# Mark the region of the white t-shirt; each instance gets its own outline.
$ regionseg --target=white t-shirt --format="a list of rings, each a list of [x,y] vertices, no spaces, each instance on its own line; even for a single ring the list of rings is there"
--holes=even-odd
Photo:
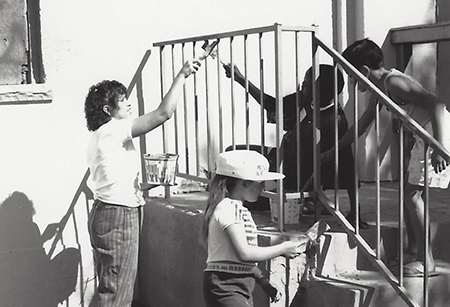
[[[131,207],[136,207],[145,204],[139,185],[140,162],[139,155],[132,141],[132,126],[133,118],[118,120],[112,119],[94,132],[88,145],[87,156],[88,165],[91,173],[88,183],[89,188],[93,191],[95,199],[98,199],[106,203],[121,205]]]
[[[249,210],[243,206],[241,201],[224,198],[217,206],[209,222],[208,239],[208,254],[207,263],[220,262],[232,262],[252,266],[256,263],[241,262],[236,255],[233,247],[228,235],[225,231],[228,226],[235,224],[240,224],[244,227],[247,237],[248,245],[257,246],[257,228],[255,223]]]

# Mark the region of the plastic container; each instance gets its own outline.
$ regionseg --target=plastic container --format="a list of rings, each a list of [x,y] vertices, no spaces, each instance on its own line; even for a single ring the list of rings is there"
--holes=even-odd
[[[146,173],[147,183],[151,184],[170,185],[175,185],[176,174],[178,159],[179,156],[175,154],[165,153],[161,154],[144,154],[145,167]]]
[[[303,207],[304,203],[302,199],[298,197],[298,193],[286,193],[286,201],[284,205],[285,211],[285,224],[296,224],[300,223],[303,211]],[[278,223],[278,201],[270,198],[269,201],[270,204],[271,218],[272,221]]]

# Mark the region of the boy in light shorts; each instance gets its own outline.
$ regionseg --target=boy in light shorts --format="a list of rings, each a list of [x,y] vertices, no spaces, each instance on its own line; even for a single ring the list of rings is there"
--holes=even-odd
[[[395,69],[387,69],[383,67],[383,54],[379,46],[369,39],[363,39],[353,43],[343,52],[343,56],[368,79],[387,95],[414,120],[436,139],[448,149],[450,148],[450,131],[448,126],[450,122],[450,115],[443,103],[430,93],[415,79]],[[405,256],[404,276],[418,277],[424,275],[424,261],[427,260],[429,277],[435,274],[435,262],[430,247],[426,256],[423,248],[425,239],[424,208],[424,143],[420,137],[415,136],[415,143],[411,153],[408,169],[407,182],[405,186],[405,221],[408,237],[408,249]],[[436,151],[430,150],[429,162],[429,187],[433,187],[447,189],[450,180],[449,161],[440,156]],[[368,106],[359,120],[359,136],[364,133],[375,117],[376,101],[372,96]],[[339,148],[350,145],[353,140],[354,126],[339,140]],[[321,155],[324,161],[334,155],[334,147],[331,150]],[[359,90],[363,92],[367,89],[359,85]]]

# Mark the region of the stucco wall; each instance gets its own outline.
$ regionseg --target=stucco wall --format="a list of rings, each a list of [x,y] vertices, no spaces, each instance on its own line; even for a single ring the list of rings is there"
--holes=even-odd
[[[128,85],[146,50],[152,48],[152,43],[157,41],[267,25],[277,22],[286,25],[319,25],[321,38],[331,45],[332,41],[331,2],[327,0],[314,1],[302,0],[283,0],[276,3],[267,0],[236,1],[165,1],[151,2],[143,0],[128,1],[110,0],[66,2],[54,0],[40,1],[41,17],[42,53],[47,85],[52,88],[53,98],[50,104],[0,105],[1,174],[0,201],[7,200],[14,191],[21,191],[32,204],[36,214],[22,213],[27,219],[27,225],[36,225],[33,231],[39,237],[49,225],[62,222],[58,238],[53,237],[46,241],[37,238],[31,242],[45,253],[47,259],[52,259],[64,249],[76,248],[80,262],[76,276],[76,291],[66,297],[68,306],[90,306],[94,286],[92,256],[86,228],[87,212],[90,196],[83,181],[86,173],[85,151],[89,135],[84,123],[83,102],[89,86],[103,79],[117,79]],[[376,42],[383,44],[388,31],[393,26],[415,24],[430,20],[429,1],[389,0],[365,1],[366,7],[364,15],[364,35],[374,38]],[[159,104],[159,87],[158,62],[151,56],[144,74],[144,94],[147,111]],[[25,224],[10,213],[4,213],[4,217],[16,227],[9,226],[3,235],[9,239],[29,236],[29,229],[20,226]],[[31,253],[24,253],[23,263],[34,263],[37,259],[30,246],[25,245],[25,250],[29,249]],[[159,130],[148,135],[148,148],[152,150],[152,140],[160,137]],[[29,295],[25,304],[37,306],[38,296]],[[4,265],[6,275],[15,273],[14,266]],[[10,252],[18,248],[3,245],[0,250]],[[48,280],[44,279],[37,282],[47,285]],[[1,292],[1,298],[8,292]],[[292,90],[287,84],[286,91]]]
[[[139,0],[127,2],[112,0],[65,2],[51,0],[40,2],[42,41],[42,52],[47,84],[52,90],[53,100],[50,104],[0,105],[0,137],[3,145],[0,153],[1,169],[0,201],[6,200],[14,191],[21,191],[33,204],[35,214],[27,214],[27,223],[36,225],[35,230],[42,234],[49,224],[58,223],[67,215],[61,234],[63,241],[52,238],[45,242],[37,239],[32,243],[41,248],[43,259],[51,259],[64,248],[77,247],[81,261],[76,274],[76,291],[68,296],[67,306],[89,306],[93,296],[94,280],[92,257],[86,226],[88,196],[85,192],[83,181],[86,170],[85,153],[89,135],[85,125],[83,102],[89,86],[103,79],[116,79],[128,85],[144,54],[156,41],[269,25],[277,22],[288,25],[310,25],[315,22],[323,27],[323,38],[331,40],[331,7],[328,1],[279,1],[275,7],[272,1],[151,1]],[[151,56],[144,74],[144,88],[145,108],[149,110],[156,107],[160,100],[158,58]],[[10,239],[27,236],[29,232],[21,226],[23,222],[5,213],[5,217],[18,225],[4,234]],[[37,306],[41,297],[29,295],[23,305]],[[24,253],[23,262],[36,263],[35,253]],[[2,266],[6,276],[14,274],[15,270],[13,264]],[[149,150],[153,149],[151,139],[160,137],[160,130],[149,134]],[[43,276],[37,282],[52,288],[52,284]],[[2,288],[0,297],[13,295]],[[5,245],[3,249],[8,252],[14,249]],[[131,99],[136,102],[134,93]],[[137,114],[137,106],[133,111]],[[49,293],[55,289],[48,289]]]

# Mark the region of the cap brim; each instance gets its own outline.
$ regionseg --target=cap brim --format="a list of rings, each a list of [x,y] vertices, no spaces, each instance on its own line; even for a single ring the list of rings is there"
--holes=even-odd
[[[279,180],[284,178],[285,176],[284,174],[273,172],[268,172],[264,174],[264,175],[252,178],[247,178],[246,180],[260,181],[275,180]]]

